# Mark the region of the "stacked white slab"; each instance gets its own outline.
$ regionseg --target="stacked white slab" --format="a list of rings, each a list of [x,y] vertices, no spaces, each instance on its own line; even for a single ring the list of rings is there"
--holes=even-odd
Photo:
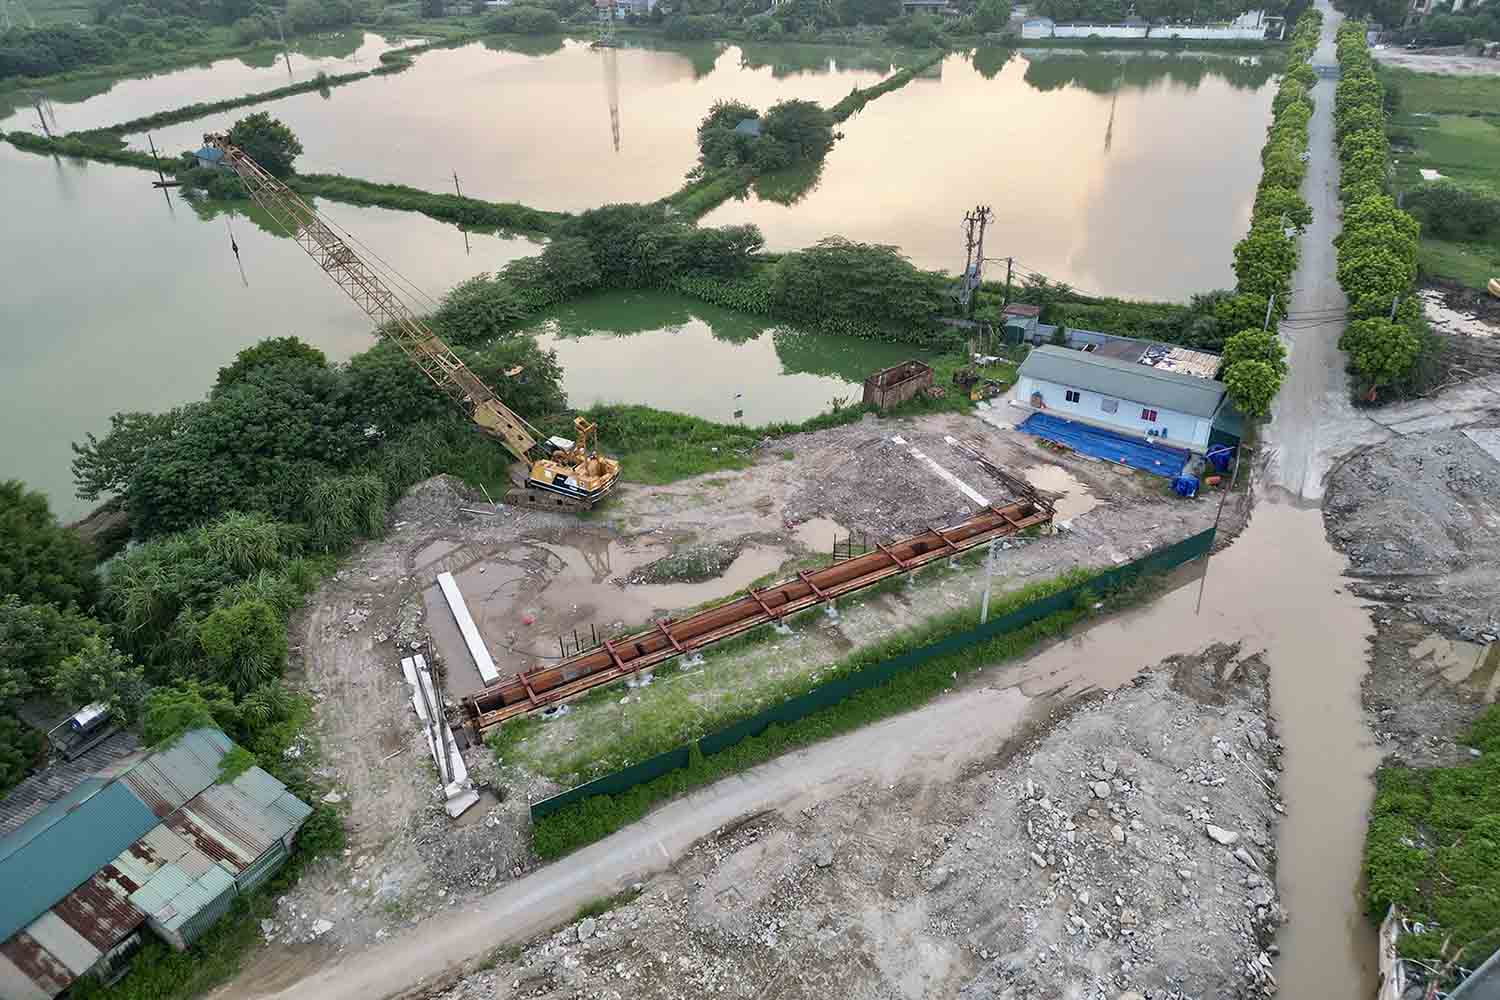
[[[472,788],[464,761],[446,719],[438,711],[435,723],[428,705],[437,706],[438,702],[430,673],[423,657],[418,655],[400,661],[404,676],[411,692],[412,702],[444,786],[446,810],[451,817],[455,818],[479,801],[479,796]]]
[[[437,581],[483,682],[486,686],[495,684],[499,679],[499,674],[470,614],[452,574],[445,571],[437,576]]]

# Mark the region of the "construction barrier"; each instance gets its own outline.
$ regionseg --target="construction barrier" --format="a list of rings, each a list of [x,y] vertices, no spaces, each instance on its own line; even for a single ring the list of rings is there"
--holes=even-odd
[[[689,765],[694,744],[703,756],[710,756],[763,733],[772,725],[794,722],[831,706],[863,690],[877,687],[933,658],[955,653],[969,646],[1018,629],[1075,606],[1082,596],[1116,589],[1146,574],[1166,572],[1211,550],[1216,535],[1213,528],[1154,551],[1134,561],[1103,571],[1082,583],[1021,606],[986,623],[826,683],[689,743],[531,804],[533,822],[575,802],[594,796],[618,794]]]

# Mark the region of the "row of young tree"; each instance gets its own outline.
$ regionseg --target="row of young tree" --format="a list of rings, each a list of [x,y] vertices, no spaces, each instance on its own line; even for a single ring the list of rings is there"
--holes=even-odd
[[[1341,70],[1334,115],[1340,162],[1340,193],[1344,208],[1343,232],[1337,240],[1337,277],[1348,299],[1348,321],[1338,346],[1348,354],[1358,394],[1374,402],[1381,389],[1407,387],[1415,377],[1431,342],[1419,302],[1412,293],[1417,275],[1418,222],[1387,194],[1389,149],[1383,89],[1368,51],[1364,24],[1348,21],[1338,29],[1337,50]]]
[[[1290,37],[1286,68],[1272,107],[1273,117],[1261,155],[1262,169],[1249,231],[1233,248],[1237,293],[1220,306],[1225,314],[1244,324],[1225,339],[1220,377],[1236,407],[1250,418],[1266,415],[1287,371],[1284,348],[1279,339],[1277,327],[1288,308],[1292,276],[1298,261],[1298,235],[1312,220],[1311,209],[1298,192],[1305,173],[1310,121],[1314,105],[1310,91],[1317,77],[1309,63],[1321,31],[1322,13],[1312,8],[1300,16]]]

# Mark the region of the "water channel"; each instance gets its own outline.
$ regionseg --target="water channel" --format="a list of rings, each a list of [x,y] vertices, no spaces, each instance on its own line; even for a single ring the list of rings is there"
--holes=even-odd
[[[404,44],[399,38],[352,30],[309,37],[295,41],[286,54],[267,49],[250,55],[213,61],[209,64],[123,78],[90,78],[49,85],[43,89],[48,128],[58,134],[106,127],[191,103],[224,100],[312,79],[320,72],[332,75],[371,70],[379,65],[379,54]],[[29,89],[0,92],[0,131],[42,131]]]
[[[1141,52],[1088,54],[1051,50],[988,50],[950,55],[932,72],[873,102],[848,124],[809,194],[790,205],[756,197],[727,203],[705,217],[704,224],[755,222],[773,250],[799,249],[833,232],[864,241],[896,244],[920,266],[959,271],[964,260],[958,221],[975,203],[990,203],[996,214],[985,244],[986,257],[1015,257],[1021,266],[1098,294],[1183,300],[1195,292],[1233,285],[1231,248],[1247,226],[1260,169],[1258,156],[1274,90],[1271,68],[1254,60]],[[1004,277],[1004,262],[990,265],[990,276]]]
[[[1185,52],[984,49],[951,55],[899,90],[882,96],[840,128],[844,135],[817,176],[782,180],[709,213],[706,224],[755,222],[773,250],[797,249],[831,234],[900,246],[919,266],[957,270],[961,263],[958,221],[977,202],[995,206],[985,252],[1098,294],[1177,299],[1231,283],[1231,249],[1248,222],[1277,66],[1270,58]],[[680,186],[696,158],[695,125],[715,99],[734,97],[762,109],[793,96],[831,105],[857,87],[868,87],[916,55],[895,50],[771,45],[591,49],[581,40],[558,38],[517,49],[514,41],[489,40],[423,54],[403,73],[281,99],[263,106],[293,127],[306,147],[299,168],[450,191],[455,171],[469,195],[572,212],[611,202],[656,200]],[[246,111],[238,109],[153,131],[156,144],[174,152],[197,147],[204,131],[224,128]],[[183,76],[178,98],[162,92],[174,75],[118,87],[151,85],[160,107],[202,99],[202,70]],[[97,107],[112,93],[68,109],[65,127],[93,126],[129,115]]]
[[[893,68],[892,57],[830,48],[806,71],[777,73],[776,55],[710,45],[672,49],[628,48],[593,50],[581,39],[538,42],[538,51],[515,51],[513,41],[493,40],[423,53],[406,72],[279,100],[268,107],[298,134],[306,150],[297,167],[305,172],[328,172],[449,191],[456,171],[466,194],[553,210],[578,211],[608,203],[653,201],[680,187],[697,159],[696,126],[714,101],[733,97],[763,110],[781,99],[803,98],[831,106],[855,87],[874,84]],[[156,143],[174,151],[200,146],[203,131],[224,128],[246,112],[238,110],[155,131]],[[145,136],[136,136],[131,143],[144,148]]]
[[[170,206],[141,170],[37,156],[0,143],[0,216],[8,221],[0,256],[6,279],[0,324],[7,332],[0,353],[0,469],[45,492],[64,519],[85,513],[87,505],[73,497],[69,443],[107,431],[109,415],[122,410],[161,410],[201,396],[236,352],[267,336],[296,335],[341,361],[373,344],[366,319],[304,254],[256,213],[216,214],[175,196]],[[605,401],[647,404],[720,421],[756,424],[807,419],[841,400],[859,402],[863,375],[917,354],[908,346],[800,333],[673,295],[621,292],[568,304],[530,330],[560,357],[570,402],[582,406]],[[319,201],[317,209],[358,236],[433,299],[457,282],[540,249],[528,239],[462,231],[414,214]],[[243,279],[229,247],[231,228],[244,264]]]

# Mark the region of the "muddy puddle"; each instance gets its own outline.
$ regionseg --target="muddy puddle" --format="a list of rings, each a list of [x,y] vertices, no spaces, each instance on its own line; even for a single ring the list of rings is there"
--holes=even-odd
[[[454,571],[454,578],[501,675],[553,663],[596,640],[703,603],[729,596],[761,577],[772,574],[791,556],[787,550],[773,545],[745,545],[720,575],[701,582],[626,584],[631,573],[671,553],[668,539],[650,536],[625,542],[580,533],[557,543],[520,543],[488,551],[476,562]],[[452,697],[472,693],[482,686],[451,616],[435,585],[425,591],[430,631],[447,667],[447,688]]]
[[[1413,648],[1411,654],[1413,661],[1419,661],[1430,657],[1433,664],[1451,684],[1463,683],[1479,667],[1486,651],[1485,645],[1450,639],[1437,635],[1429,635]]]
[[[793,538],[811,552],[818,553],[832,553],[834,541],[843,540],[849,532],[832,519],[823,518],[812,518],[797,525],[792,529]]]
[[[1027,482],[1039,489],[1061,495],[1054,508],[1056,521],[1069,521],[1094,509],[1102,502],[1091,495],[1086,485],[1064,467],[1048,464],[1040,464],[1025,469],[1023,475]]]
[[[1240,540],[1211,560],[1198,614],[1200,561],[1175,578],[1176,587],[1152,604],[1099,625],[1027,662],[1018,679],[1025,694],[1110,688],[1126,683],[1141,669],[1175,653],[1191,653],[1212,642],[1243,642],[1246,654],[1263,650],[1271,670],[1272,704],[1285,750],[1280,789],[1288,810],[1280,825],[1278,885],[1292,920],[1277,937],[1282,950],[1276,969],[1283,997],[1363,1000],[1375,990],[1375,935],[1363,917],[1357,894],[1366,815],[1372,792],[1370,777],[1380,758],[1363,724],[1360,692],[1371,625],[1367,613],[1345,587],[1343,558],[1327,544],[1320,512],[1262,498]]]

